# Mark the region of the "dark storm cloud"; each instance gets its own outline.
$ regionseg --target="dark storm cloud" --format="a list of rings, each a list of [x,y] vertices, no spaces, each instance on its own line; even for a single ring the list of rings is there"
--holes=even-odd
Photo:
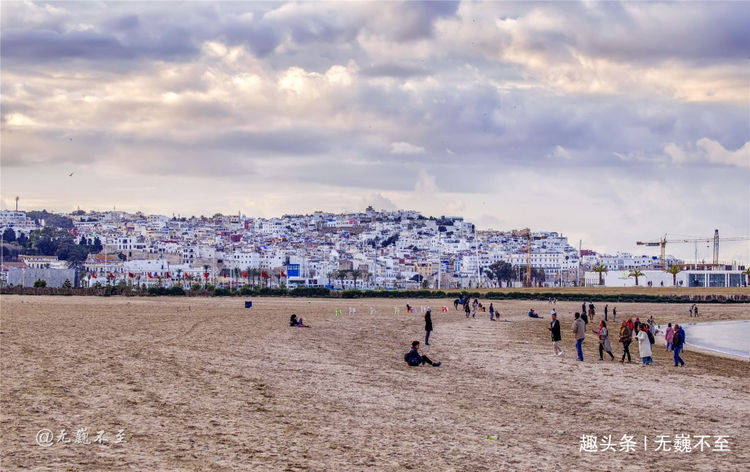
[[[56,61],[68,59],[85,59],[95,61],[103,61],[144,58],[171,60],[184,59],[194,55],[198,49],[192,44],[190,32],[177,27],[172,27],[165,31],[155,42],[141,43],[123,43],[113,36],[90,31],[74,31],[63,33],[47,30],[37,30],[5,31],[2,35],[2,58],[6,60],[37,64],[41,62]]]

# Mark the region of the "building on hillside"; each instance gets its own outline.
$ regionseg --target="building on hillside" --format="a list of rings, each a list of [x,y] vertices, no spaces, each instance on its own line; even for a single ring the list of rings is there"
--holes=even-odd
[[[33,287],[36,280],[44,280],[47,287],[53,287],[58,288],[63,286],[67,280],[71,285],[75,287],[79,286],[79,281],[76,270],[72,269],[42,268],[11,268],[8,272],[8,285],[28,287]]]

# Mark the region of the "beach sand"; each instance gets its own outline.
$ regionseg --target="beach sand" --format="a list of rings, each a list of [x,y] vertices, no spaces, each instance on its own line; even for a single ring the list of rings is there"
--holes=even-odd
[[[0,394],[0,468],[4,470],[407,470],[743,470],[750,464],[750,364],[687,351],[683,356],[688,366],[677,370],[662,346],[655,345],[653,367],[598,360],[596,335],[590,331],[584,344],[586,362],[577,363],[570,322],[581,302],[561,302],[556,305],[562,323],[564,356],[554,358],[547,330],[550,306],[546,302],[496,301],[505,321],[490,323],[488,312],[468,321],[449,301],[410,300],[413,306],[432,305],[435,330],[423,352],[444,365],[407,368],[402,358],[412,340],[424,338],[422,314],[404,314],[406,300],[254,299],[255,308],[245,310],[241,298],[127,298],[3,296],[0,302]],[[728,435],[729,452],[654,452],[657,435]],[[617,304],[618,318],[654,315],[658,323],[688,321],[688,305]],[[109,445],[58,443],[42,448],[35,443],[36,431],[66,429],[70,438],[86,426],[92,439],[97,430],[106,430]],[[617,448],[623,434],[635,436],[636,451],[578,452],[583,434],[611,436]],[[750,319],[750,305],[700,305],[701,320]],[[313,326],[309,329],[288,328],[288,317],[294,311]],[[535,321],[524,315],[531,305],[546,318]],[[112,444],[117,429],[124,429],[124,443]],[[357,315],[348,315],[349,306],[357,307]],[[449,313],[440,313],[440,305],[449,305]],[[643,452],[643,435],[648,437],[647,451]],[[621,345],[613,339],[616,355]]]

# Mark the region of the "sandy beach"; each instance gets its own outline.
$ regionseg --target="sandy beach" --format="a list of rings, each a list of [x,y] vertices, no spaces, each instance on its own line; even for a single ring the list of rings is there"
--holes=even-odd
[[[487,312],[469,320],[453,309],[452,300],[411,300],[413,306],[431,305],[435,330],[424,352],[443,366],[408,368],[402,358],[412,340],[424,340],[422,314],[405,314],[405,300],[255,299],[253,309],[245,309],[241,298],[2,297],[0,305],[1,412],[0,468],[4,471],[29,470],[406,470],[741,470],[750,463],[750,364],[689,351],[682,355],[688,366],[676,370],[663,346],[654,345],[654,366],[598,361],[596,335],[589,331],[584,346],[586,361],[576,362],[571,322],[580,302],[558,302],[555,307],[562,323],[564,356],[554,357],[547,329],[551,305],[546,302],[512,301],[495,302],[504,321],[491,323]],[[684,435],[727,436],[728,451],[655,451],[658,435]],[[688,321],[688,304],[617,304],[618,318],[653,315],[659,324]],[[750,305],[700,304],[701,321],[749,319]],[[63,427],[71,440],[79,428],[88,428],[90,444],[56,442],[44,448],[35,441],[38,430],[50,429],[56,436]],[[579,452],[581,435],[612,436],[616,451]],[[313,326],[309,329],[288,328],[289,314],[297,313]],[[622,435],[632,435],[637,446],[633,452],[619,451]],[[525,313],[532,305],[545,319],[530,320]],[[105,431],[109,443],[94,443],[95,431]],[[114,443],[118,429],[124,441]],[[616,356],[621,345],[612,339]],[[604,305],[598,304],[597,324]]]

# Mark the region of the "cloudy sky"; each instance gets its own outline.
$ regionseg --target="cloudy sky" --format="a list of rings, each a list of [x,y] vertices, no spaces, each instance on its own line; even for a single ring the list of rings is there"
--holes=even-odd
[[[484,228],[524,228],[558,230],[591,249],[642,251],[633,242],[661,236],[710,236],[717,227],[723,236],[750,235],[750,8],[747,3],[445,3],[241,3],[177,2],[55,3],[4,1],[2,5],[2,208],[11,208],[17,194],[23,208],[64,210],[113,208],[170,214],[243,213],[262,216],[329,210],[410,208],[432,215],[463,215]],[[750,260],[750,242],[722,246],[722,258]],[[692,259],[693,245],[674,245],[669,252]],[[699,247],[701,257],[711,257],[705,243]]]

